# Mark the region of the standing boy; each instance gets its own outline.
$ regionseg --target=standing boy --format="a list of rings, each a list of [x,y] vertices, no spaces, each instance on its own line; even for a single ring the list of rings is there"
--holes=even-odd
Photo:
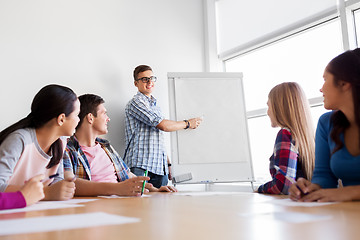
[[[167,185],[169,177],[171,181],[171,165],[166,153],[164,141],[163,132],[170,132],[182,129],[194,129],[198,127],[201,122],[201,118],[194,118],[182,121],[175,121],[164,119],[161,110],[157,105],[156,99],[152,95],[153,90],[157,79],[153,74],[152,68],[144,64],[136,67],[133,73],[135,87],[138,89],[138,93],[130,100],[125,109],[126,137],[126,148],[124,157],[124,161],[128,164],[132,172],[138,176],[143,176],[145,170],[148,170],[151,184],[158,188]]]

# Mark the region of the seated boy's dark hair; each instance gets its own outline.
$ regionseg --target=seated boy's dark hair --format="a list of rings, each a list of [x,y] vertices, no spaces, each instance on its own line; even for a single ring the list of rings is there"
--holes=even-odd
[[[96,118],[97,114],[97,107],[101,104],[105,102],[104,99],[99,96],[92,94],[85,94],[78,97],[78,98],[80,102],[80,111],[79,116],[80,120],[76,128],[77,129],[80,127],[83,122],[84,119],[87,114],[92,113]]]

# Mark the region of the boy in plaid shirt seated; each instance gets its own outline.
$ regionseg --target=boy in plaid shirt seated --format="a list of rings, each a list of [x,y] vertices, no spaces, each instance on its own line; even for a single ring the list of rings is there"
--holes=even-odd
[[[103,99],[96,95],[90,94],[86,94],[79,97],[80,105],[80,111],[79,116],[80,120],[75,133],[69,140],[66,147],[63,159],[65,173],[65,177],[71,176],[75,175],[76,179],[75,183],[76,187],[75,196],[119,195],[124,196],[140,196],[143,181],[150,179],[142,176],[138,177],[132,173],[115,150],[106,139],[97,138],[98,136],[108,133],[107,124],[110,120],[107,114]],[[147,182],[145,192],[152,191],[172,192],[177,190],[170,186],[164,186],[160,188],[156,188]]]

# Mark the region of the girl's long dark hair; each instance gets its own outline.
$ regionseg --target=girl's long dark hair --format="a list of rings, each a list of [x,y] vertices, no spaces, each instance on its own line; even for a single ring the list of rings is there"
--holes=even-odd
[[[63,113],[67,116],[73,112],[74,108],[74,103],[77,99],[76,94],[68,87],[52,84],[44,87],[36,94],[31,105],[31,112],[28,116],[24,118],[0,132],[0,146],[5,139],[6,139],[8,135],[15,131],[19,129],[26,128],[33,128],[37,129],[45,125],[49,121],[54,118],[56,118]],[[52,153],[52,157],[47,167],[50,168],[58,164],[62,158],[63,152],[63,148],[61,140],[57,139],[50,147]]]
[[[334,76],[334,82],[336,86],[339,86],[339,81],[343,81],[348,82],[351,84],[354,107],[354,111],[355,121],[359,129],[359,144],[360,142],[360,48],[358,48],[350,51],[347,51],[332,59],[326,68],[326,71],[330,73]],[[343,143],[340,138],[341,133],[343,133],[350,125],[350,124],[344,113],[339,110],[333,114],[331,119],[333,126],[333,128],[330,134],[331,138],[335,143],[336,145],[332,153],[334,153],[343,147]]]

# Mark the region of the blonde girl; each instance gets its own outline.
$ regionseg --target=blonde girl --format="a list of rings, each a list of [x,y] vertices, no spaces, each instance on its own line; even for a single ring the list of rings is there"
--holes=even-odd
[[[282,194],[287,194],[292,183],[297,179],[301,177],[311,180],[314,164],[314,132],[308,102],[302,89],[296,82],[285,82],[274,87],[270,92],[268,96],[268,115],[271,121],[271,127],[281,127],[278,133],[275,142],[273,155],[270,158],[270,173],[273,179],[257,188],[259,193]]]

